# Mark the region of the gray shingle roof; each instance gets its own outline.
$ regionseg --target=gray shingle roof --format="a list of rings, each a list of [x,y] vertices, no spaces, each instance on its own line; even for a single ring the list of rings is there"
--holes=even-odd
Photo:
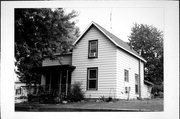
[[[142,57],[135,51],[131,48],[130,47],[127,43],[123,41],[113,34],[108,31],[104,28],[98,24],[94,22],[92,22],[82,35],[74,42],[74,45],[77,43],[86,32],[86,30],[87,32],[89,28],[93,25],[101,31],[104,35],[108,37],[108,39],[110,39],[115,45],[129,53],[140,59],[145,62],[147,61]]]

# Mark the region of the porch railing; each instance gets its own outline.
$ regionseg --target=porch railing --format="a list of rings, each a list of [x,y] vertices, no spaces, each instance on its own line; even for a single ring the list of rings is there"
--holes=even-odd
[[[52,84],[50,85],[42,85],[34,87],[28,89],[29,91],[28,90],[29,94],[39,95],[42,94],[51,94],[55,96],[56,95],[63,95],[61,94],[65,95],[69,95],[67,94],[69,93],[71,88],[72,88],[73,85],[71,84],[66,85],[68,84],[54,84],[54,85]]]

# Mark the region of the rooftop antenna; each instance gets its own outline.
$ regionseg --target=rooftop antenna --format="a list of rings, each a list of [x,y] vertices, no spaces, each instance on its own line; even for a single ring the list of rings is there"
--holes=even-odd
[[[110,14],[110,29],[112,32],[112,9],[111,7]]]

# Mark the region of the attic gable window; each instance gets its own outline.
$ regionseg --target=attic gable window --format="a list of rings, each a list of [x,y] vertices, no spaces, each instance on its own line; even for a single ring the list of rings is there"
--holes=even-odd
[[[89,47],[88,50],[89,48],[88,54],[88,58],[97,58],[98,56],[98,40],[93,40],[89,41]]]

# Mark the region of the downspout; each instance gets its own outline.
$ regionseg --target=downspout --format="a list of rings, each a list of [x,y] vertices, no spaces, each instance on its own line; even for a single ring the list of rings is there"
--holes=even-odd
[[[139,97],[141,100],[141,60],[139,58]]]
[[[62,79],[62,71],[60,71],[60,75],[59,86],[59,94],[61,94],[61,87],[62,83],[61,85]]]

